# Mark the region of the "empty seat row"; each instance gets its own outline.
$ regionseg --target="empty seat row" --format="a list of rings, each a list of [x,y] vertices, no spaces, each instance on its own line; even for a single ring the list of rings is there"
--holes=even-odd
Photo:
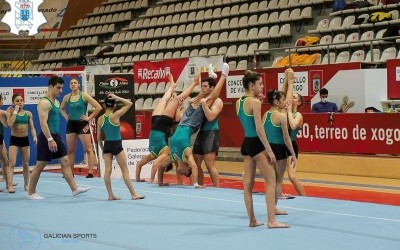
[[[120,3],[111,5],[107,5],[99,7],[96,7],[93,12],[94,13],[88,14],[88,16],[95,15],[99,15],[103,14],[129,10],[145,8],[149,7],[148,6],[148,0],[139,0],[137,1],[127,1],[123,3]]]
[[[137,43],[131,43],[117,44],[111,54],[127,53],[145,51],[154,51],[166,49],[180,48],[197,46],[243,42],[256,40],[256,41],[268,39],[272,39],[291,36],[291,24],[286,24],[281,26],[275,25],[270,28],[264,27],[260,29],[256,28],[249,29],[234,30],[230,32],[225,31],[221,32],[207,33],[202,35],[198,34],[198,35],[173,38],[157,40],[159,39],[149,40],[151,38],[157,38],[151,33],[151,30],[145,31],[137,37],[134,33],[129,33],[121,36],[125,39],[122,41],[138,41]],[[119,41],[120,41],[120,35],[113,37]],[[147,41],[140,41],[142,39]]]
[[[79,28],[83,27],[99,25],[100,24],[114,23],[126,21],[133,19],[130,11],[127,12],[125,12],[119,13],[106,15],[93,17],[83,19],[79,19],[76,25],[70,27],[73,28]]]
[[[312,18],[312,10],[310,6],[303,9],[297,8],[291,11],[287,10],[280,12],[277,11],[270,14],[266,13],[259,15],[255,14],[250,16],[227,18],[220,20],[221,16],[209,16],[208,18],[217,20],[207,20],[207,18],[199,17],[199,13],[194,12],[166,16],[133,20],[127,28],[123,30],[137,30],[160,27],[165,26],[177,25],[182,24],[176,28],[178,33],[189,33],[198,32],[201,30],[216,30],[216,31],[228,29],[235,29],[241,27],[250,27],[262,25],[274,24],[284,22],[289,22]],[[186,26],[190,26],[187,29]]]
[[[69,48],[74,48],[79,47],[79,48],[87,46],[93,46],[98,45],[98,38],[99,37],[96,36],[92,37],[85,37],[73,39],[65,40],[61,40],[50,42],[47,43],[44,49],[40,50],[43,51],[48,51],[64,49]]]
[[[59,39],[72,38],[86,36],[84,37],[89,36],[101,34],[114,33],[115,31],[115,24],[106,24],[104,25],[94,26],[83,28],[73,30],[63,31]]]
[[[260,12],[268,12],[278,10],[283,10],[287,9],[300,7],[309,6],[313,4],[317,4],[322,1],[304,0],[276,0],[256,2],[236,4],[234,2],[228,1],[202,0],[195,1],[187,1],[183,3],[171,4],[165,4],[160,6],[152,7],[148,8],[145,15],[147,17],[167,15],[173,13],[196,11],[199,12],[203,11],[204,12],[213,9],[217,15],[224,15],[228,16],[233,14],[230,13],[239,14],[244,14]],[[236,5],[228,6],[232,4]]]
[[[58,52],[52,51],[54,52],[44,52],[40,54],[38,59],[36,60],[31,61],[33,62],[45,62],[49,61],[66,60],[74,59],[79,57],[80,55],[80,49],[71,49],[73,50],[56,51]]]

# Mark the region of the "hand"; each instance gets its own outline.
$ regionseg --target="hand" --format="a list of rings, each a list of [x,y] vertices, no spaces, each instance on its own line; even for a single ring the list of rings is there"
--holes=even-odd
[[[81,115],[80,118],[81,121],[90,121],[91,120],[89,116],[83,115]]]
[[[199,97],[197,96],[193,98],[191,98],[187,101],[190,103],[198,103],[199,101]]]
[[[206,104],[210,97],[206,97],[208,98],[202,98],[200,101],[200,103],[201,105]]]
[[[286,102],[285,104],[285,108],[289,111],[293,110],[292,109],[292,102]]]
[[[176,98],[177,102],[178,100],[178,105],[182,105],[182,103],[183,103],[185,99],[181,97],[180,98]]]
[[[289,68],[285,71],[287,71],[288,83],[290,84],[294,84],[294,73],[293,69]]]
[[[256,98],[262,102],[263,102],[265,98],[265,94],[264,96],[261,92]]]
[[[270,162],[269,160],[270,164],[275,164],[276,162],[276,158],[272,150],[268,150],[267,152]]]
[[[19,105],[15,105],[15,108],[14,109],[17,113],[21,111],[22,110],[22,106]]]
[[[196,73],[195,77],[194,75],[194,82],[198,84],[200,84],[200,80],[201,78],[199,73]]]
[[[34,140],[35,145],[37,145],[37,137],[33,137],[33,142]]]
[[[6,112],[13,113],[14,111],[14,107],[10,106],[9,106],[6,111]]]
[[[59,151],[58,150],[56,142],[53,140],[52,140],[48,142],[49,150],[54,153],[55,152]]]
[[[119,97],[117,96],[113,93],[109,93],[107,96],[108,99],[115,100]]]
[[[294,156],[291,157],[291,162],[292,168],[295,168],[297,165],[297,158]]]

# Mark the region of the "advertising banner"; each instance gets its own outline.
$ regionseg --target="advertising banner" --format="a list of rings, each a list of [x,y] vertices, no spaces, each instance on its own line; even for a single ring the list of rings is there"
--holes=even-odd
[[[106,74],[102,75],[94,75],[95,99],[102,105],[105,99],[109,93],[113,93],[123,98],[128,99],[134,103],[135,103],[134,85],[133,81],[132,74]],[[129,140],[135,138],[135,110],[134,105],[129,111],[120,118],[120,122],[121,134],[123,140]],[[117,102],[117,109],[122,103]],[[102,115],[105,112],[103,111],[98,117]]]
[[[137,163],[145,156],[149,153],[148,149],[149,141],[148,139],[138,139],[136,140],[124,140],[122,143],[123,148],[126,155],[127,161],[130,177],[130,179],[135,179],[135,175],[136,167]],[[120,168],[116,161],[113,157],[112,166],[112,171],[111,178],[117,178],[122,179],[122,174]],[[151,170],[152,164],[153,166],[154,161],[152,161],[145,165],[144,165],[141,171],[141,178],[146,178],[146,179],[150,178]],[[101,176],[104,176],[104,159],[100,156],[100,168]],[[98,147],[99,152],[102,156],[102,151],[100,147]]]
[[[166,82],[168,74],[172,74],[174,78],[175,82],[185,82],[183,83],[191,82],[197,72],[207,72],[209,64],[213,64],[214,70],[218,72],[221,68],[223,63],[223,56],[213,56],[211,57],[196,57],[176,59],[168,59],[157,61],[143,61],[135,62],[133,67],[134,75],[134,79],[135,83],[139,83],[162,82]]]
[[[21,77],[0,77],[0,93],[3,99],[3,105],[2,110],[6,110],[12,103],[12,94],[21,93],[25,101],[24,109],[30,111],[33,117],[34,127],[38,135],[41,131],[37,109],[37,104],[42,97],[46,95],[48,88],[48,81],[50,77],[54,75],[54,73],[48,73],[44,72],[40,77],[30,77],[26,75],[35,75],[29,72]],[[61,103],[63,97],[66,93],[70,93],[69,83],[72,78],[76,78],[80,83],[85,72],[74,72],[73,76],[61,73],[57,74],[64,80],[63,91],[57,100]],[[31,166],[36,164],[37,152],[29,132],[30,146],[30,161],[29,163]],[[60,114],[60,135],[66,143],[65,134],[67,123],[64,118]],[[76,162],[80,162],[83,160],[83,146],[78,139],[77,149],[81,148],[82,150],[76,150]],[[11,129],[7,128],[4,131],[4,141],[7,147],[9,146],[10,130]],[[20,153],[18,155],[17,162],[17,166],[21,165]],[[58,161],[52,161],[55,163]]]
[[[303,114],[304,121],[303,128],[298,135],[298,142],[300,151],[305,152],[323,152],[346,153],[371,154],[400,154],[400,128],[396,122],[398,119],[398,114],[381,114],[377,113],[371,114],[338,114],[332,115],[328,114]]]

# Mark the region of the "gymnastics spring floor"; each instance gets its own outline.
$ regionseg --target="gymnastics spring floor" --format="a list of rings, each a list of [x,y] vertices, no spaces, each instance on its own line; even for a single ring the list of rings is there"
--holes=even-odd
[[[400,209],[396,206],[310,197],[297,197],[291,200],[279,200],[279,207],[287,211],[290,215],[278,217],[279,221],[290,224],[291,229],[269,229],[265,226],[254,228],[247,228],[248,221],[243,201],[243,190],[220,188],[195,189],[190,186],[177,186],[161,187],[147,183],[133,183],[139,193],[147,196],[145,200],[132,201],[123,180],[112,180],[113,188],[116,195],[122,197],[120,201],[107,201],[107,195],[102,178],[86,179],[80,176],[75,177],[79,185],[93,187],[90,191],[78,197],[72,197],[68,186],[60,174],[43,172],[36,191],[47,199],[34,201],[26,199],[26,192],[22,191],[22,185],[17,186],[15,194],[0,193],[1,210],[0,217],[0,249],[49,249],[53,250],[72,249],[85,250],[94,249],[98,250],[129,249],[147,250],[188,249],[192,250],[217,249],[296,249],[317,250],[368,249],[400,250]],[[263,193],[253,194],[255,212],[257,219],[266,222],[266,207]],[[22,183],[21,175],[16,175],[15,180]]]

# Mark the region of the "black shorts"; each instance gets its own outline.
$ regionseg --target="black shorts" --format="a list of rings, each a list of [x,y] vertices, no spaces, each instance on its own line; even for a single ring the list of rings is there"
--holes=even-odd
[[[4,135],[0,135],[0,145],[3,145]]]
[[[90,134],[90,130],[89,123],[86,121],[68,120],[66,132],[67,134],[74,133],[79,135],[80,134]]]
[[[57,145],[57,149],[59,149],[55,152],[52,152],[49,150],[48,141],[44,134],[41,132],[38,137],[37,146],[37,161],[50,161],[53,159],[58,159],[67,155],[67,150],[64,142],[59,134],[51,134],[52,138],[53,138]]]
[[[12,136],[10,138],[10,146],[23,147],[29,146],[29,140],[28,136],[24,137],[20,137]]]
[[[220,134],[219,130],[212,130],[208,131],[200,131],[197,135],[196,139],[194,143],[193,150],[192,149],[193,154],[202,155],[215,152],[218,155],[220,136]]]
[[[265,148],[259,137],[245,137],[243,142],[241,146],[241,154],[244,156],[249,156],[253,158],[254,157],[265,150]]]
[[[276,160],[282,160],[286,159],[290,156],[290,152],[288,155],[288,149],[286,145],[284,144],[274,144],[270,143],[271,148],[275,156]]]
[[[113,155],[118,155],[122,150],[123,152],[122,141],[123,140],[120,140],[116,141],[105,141],[104,143],[103,154],[106,154],[111,153]]]

